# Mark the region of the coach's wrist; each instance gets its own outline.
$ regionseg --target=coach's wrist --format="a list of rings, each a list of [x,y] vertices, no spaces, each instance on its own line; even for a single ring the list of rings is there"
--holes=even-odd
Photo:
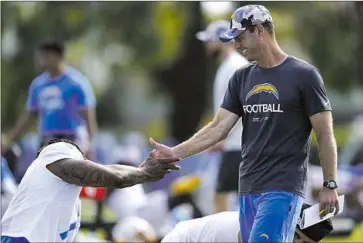
[[[325,180],[323,183],[323,188],[328,188],[326,189],[334,190],[338,188],[338,185],[336,181],[334,180]]]
[[[181,159],[185,159],[183,158],[187,157],[181,150],[178,146],[171,148],[173,156],[174,157]]]

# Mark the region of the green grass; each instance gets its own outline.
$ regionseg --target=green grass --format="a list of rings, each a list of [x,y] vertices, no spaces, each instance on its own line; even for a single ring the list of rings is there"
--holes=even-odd
[[[96,218],[97,209],[97,205],[95,201],[88,199],[82,199],[81,201],[82,205],[81,214],[81,222],[94,222]],[[104,221],[109,222],[113,222],[117,221],[117,217],[116,216],[111,210],[111,209],[104,206],[102,213],[102,217]]]

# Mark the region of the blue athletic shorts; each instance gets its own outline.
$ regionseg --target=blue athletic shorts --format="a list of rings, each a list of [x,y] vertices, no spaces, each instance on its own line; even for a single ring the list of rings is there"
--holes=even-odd
[[[1,243],[31,243],[24,237],[12,237],[3,235],[2,237],[1,235]]]
[[[240,213],[239,217],[242,243],[271,242],[292,242],[293,240],[295,230],[298,220],[304,199],[302,196],[293,193],[280,191],[274,191],[258,194],[240,195],[239,199],[240,209]]]

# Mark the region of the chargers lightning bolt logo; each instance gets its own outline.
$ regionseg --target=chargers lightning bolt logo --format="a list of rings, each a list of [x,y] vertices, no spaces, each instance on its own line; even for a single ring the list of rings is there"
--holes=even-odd
[[[264,92],[269,93],[274,95],[277,100],[279,100],[279,94],[276,88],[272,85],[268,83],[263,83],[265,84],[260,84],[255,86],[250,90],[246,96],[246,101],[252,96],[259,93]]]
[[[264,233],[260,235],[260,238],[267,238],[265,239],[269,240],[269,238],[267,234]]]

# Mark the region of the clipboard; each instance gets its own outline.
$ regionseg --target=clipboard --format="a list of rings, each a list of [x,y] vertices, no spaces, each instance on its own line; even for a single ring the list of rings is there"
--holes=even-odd
[[[316,224],[320,222],[333,217],[337,215],[334,215],[335,211],[326,215],[325,217],[321,218],[319,212],[320,212],[320,208],[319,204],[316,204],[304,210],[303,213],[302,217],[299,219],[298,224],[300,227],[300,229],[304,229]],[[342,213],[344,209],[345,201],[345,195],[342,195],[338,197],[339,208],[339,212],[336,214],[338,215]]]

